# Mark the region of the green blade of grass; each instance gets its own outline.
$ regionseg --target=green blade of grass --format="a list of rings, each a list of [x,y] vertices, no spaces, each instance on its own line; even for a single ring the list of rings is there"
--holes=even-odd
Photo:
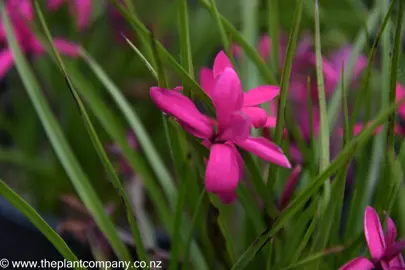
[[[324,184],[324,180],[329,177],[344,165],[347,160],[351,159],[354,154],[356,149],[363,143],[372,136],[376,127],[386,120],[389,115],[396,110],[401,104],[405,102],[405,98],[403,98],[394,105],[380,113],[377,118],[343,149],[335,159],[331,162],[329,167],[324,170],[299,196],[294,199],[282,213],[280,217],[275,221],[271,229],[269,228],[260,235],[242,255],[233,267],[232,270],[240,269],[244,269],[256,255],[259,250],[283,227],[287,220],[297,212],[307,201],[311,196],[317,192],[320,187]]]
[[[158,178],[168,200],[170,202],[176,201],[176,191],[171,177],[163,162],[160,158],[155,149],[139,118],[121,92],[108,76],[102,69],[87,53],[83,51],[83,56],[91,69],[104,85],[106,89],[116,102],[129,123],[137,138],[149,162]]]
[[[182,77],[183,83],[188,85],[195,93],[205,104],[210,112],[215,113],[211,99],[207,95],[200,86],[188,73],[175,59],[165,48],[160,42],[152,38],[152,39],[156,45],[157,52],[162,59],[162,61],[166,62]],[[119,2],[119,0],[110,0],[118,9],[124,17],[131,25],[140,37],[142,37],[148,40],[151,40],[151,33],[138,18],[131,15]]]
[[[60,253],[66,260],[71,261],[78,261],[78,259],[70,249],[63,239],[58,235],[34,209],[17,194],[11,189],[0,179],[0,195],[9,202],[31,222],[52,244]],[[82,269],[80,268],[74,268],[77,269]]]
[[[390,73],[389,103],[395,103],[396,95],[396,86],[398,78],[399,60],[400,62],[401,49],[402,31],[403,21],[404,5],[403,1],[399,1],[399,8],[396,28],[394,46],[391,61]],[[394,112],[388,119],[387,137],[387,141],[388,147],[393,149],[395,141],[394,139],[395,129],[395,121],[396,115]]]
[[[379,42],[380,42],[382,34],[383,33],[390,18],[393,8],[395,5],[395,1],[392,2],[386,14],[380,27],[370,51],[368,55],[368,62],[363,82],[362,87],[356,98],[352,113],[351,130],[351,134],[353,130],[353,127],[357,121],[361,106],[364,100],[366,94],[369,89],[369,85],[371,74],[373,62]],[[343,82],[342,81],[342,85],[347,83]],[[367,29],[365,29],[365,30],[367,34]]]
[[[318,0],[315,0],[314,10],[315,18],[315,43],[316,65],[316,69],[317,85],[319,102],[320,126],[319,135],[320,139],[320,163],[319,167],[320,171],[325,170],[328,166],[330,162],[330,144],[329,125],[327,117],[326,97],[325,92],[322,59],[320,36],[319,8]],[[323,206],[326,208],[329,202],[330,196],[330,183],[328,178],[325,181]]]
[[[27,62],[22,53],[17,41],[7,14],[4,8],[3,1],[0,5],[1,13],[6,32],[8,43],[14,57],[16,67],[36,111],[42,123],[46,133],[62,165],[66,171],[79,196],[82,200],[84,204],[89,210],[95,221],[110,243],[117,256],[122,260],[130,260],[130,256],[128,251],[118,236],[117,232],[112,222],[105,212],[101,202],[69,146],[58,124],[40,90],[40,88]]]
[[[275,142],[277,145],[281,145],[283,129],[285,124],[284,122],[287,97],[293,58],[295,51],[301,21],[303,6],[303,0],[299,0],[296,8],[294,14],[294,19],[292,28],[291,28],[285,56],[284,65],[281,79],[279,101],[277,111],[277,121],[275,131]],[[278,167],[275,166],[274,173],[272,169],[274,167],[270,165],[269,168],[267,185],[269,193],[273,193],[274,184],[277,178]]]
[[[124,37],[126,41],[135,52],[140,58],[145,65],[151,73],[153,77],[157,80],[158,80],[158,76],[157,73],[152,65],[147,59],[136,47],[129,39],[124,36]]]
[[[210,0],[211,5],[213,14],[218,28],[220,33],[222,43],[223,43],[224,48],[227,55],[230,58],[235,68],[236,66],[233,60],[233,56],[231,50],[231,44],[229,40],[223,25],[220,14],[217,8],[215,0]]]
[[[254,47],[251,46],[242,36],[237,30],[232,23],[228,21],[225,17],[221,15],[220,17],[222,21],[224,28],[232,35],[232,40],[241,46],[246,54],[256,66],[259,72],[267,83],[272,84],[277,84],[277,81],[274,75],[267,66]],[[209,11],[214,14],[213,6],[206,0],[199,0],[200,3]]]
[[[47,42],[51,45],[52,51],[61,72],[64,76],[75,101],[78,106],[87,131],[103,165],[110,178],[112,183],[118,194],[123,200],[128,220],[133,237],[137,252],[137,254],[141,260],[147,261],[147,253],[143,244],[139,228],[134,216],[134,212],[129,199],[113,166],[110,161],[98,136],[87,112],[72,82],[61,57],[54,44],[53,43],[51,35],[39,5],[37,1],[35,1],[35,8],[41,24],[47,38]]]
[[[366,38],[366,33],[362,30],[358,35],[353,45],[353,47],[350,60],[346,63],[344,76],[345,80],[344,84],[349,85],[352,79],[353,72],[355,64],[359,56],[367,41]],[[341,91],[338,90],[342,87],[339,82],[336,88],[336,90],[331,98],[330,104],[328,107],[328,119],[330,131],[332,131],[335,126],[337,119],[341,102]],[[376,5],[370,13],[366,24],[370,33],[377,26],[380,13],[380,8]]]
[[[187,0],[177,0],[178,12],[178,27],[180,39],[180,56],[181,64],[188,73],[193,80],[194,78],[194,72],[191,47],[189,29],[189,24],[188,15]],[[185,94],[189,96],[190,92],[188,85],[184,85],[184,90]]]
[[[271,66],[276,75],[276,77],[279,73],[279,68],[280,70],[279,63],[279,19],[278,15],[280,11],[279,9],[279,5],[278,0],[267,0],[267,4],[269,12],[268,17],[268,31],[272,46],[271,45],[271,49],[270,60]]]

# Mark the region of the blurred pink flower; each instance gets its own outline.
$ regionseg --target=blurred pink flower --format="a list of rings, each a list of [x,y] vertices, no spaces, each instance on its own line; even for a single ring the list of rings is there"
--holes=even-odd
[[[293,195],[295,190],[298,183],[300,172],[301,174],[301,169],[302,169],[300,165],[297,165],[293,170],[288,178],[283,190],[281,196],[280,200],[278,204],[278,209],[282,211],[289,203]]]
[[[124,156],[122,152],[122,150],[118,144],[115,143],[107,146],[110,153],[114,154],[114,155],[118,156],[119,159],[120,169],[123,174],[127,176],[131,176],[135,174],[131,166],[128,162],[128,161]],[[138,149],[138,143],[135,136],[132,132],[128,132],[127,135],[127,142],[129,147],[134,150]]]
[[[250,118],[254,127],[259,128],[269,125],[274,121],[274,116],[271,116],[269,120],[266,111],[258,106],[259,105],[270,101],[274,99],[279,93],[279,87],[277,86],[263,85],[265,86],[259,86],[244,93],[243,94],[243,105],[241,110]],[[233,68],[231,62],[223,51],[222,51],[217,54],[214,62],[214,66],[213,70],[206,68],[202,68],[200,71],[200,82],[203,89],[207,94],[207,95],[211,97],[211,93],[215,87],[216,80],[222,71],[227,67]]]
[[[368,245],[372,260],[362,257],[355,258],[338,269],[343,270],[361,270],[382,269],[386,270],[391,269],[405,269],[405,264],[401,252],[405,246],[405,241],[401,240],[398,242],[394,242],[397,235],[397,231],[394,223],[391,218],[387,217],[387,230],[384,236],[383,230],[377,213],[372,207],[368,206],[365,211],[364,222],[364,227],[365,237]]]
[[[86,29],[89,25],[92,11],[92,0],[48,0],[48,9],[52,11],[56,11],[58,9],[66,2],[68,2],[71,15],[76,17],[76,25],[78,29],[82,30]]]
[[[31,0],[16,0],[14,1],[7,1],[6,8],[7,13],[11,21],[17,39],[24,53],[31,55],[41,55],[45,53],[45,50],[41,43],[28,26],[27,26],[25,21],[32,22],[34,19],[34,13]],[[59,38],[54,38],[53,40],[56,47],[60,53],[72,57],[77,57],[80,53],[80,47],[72,43]],[[10,49],[7,47],[0,52],[0,79],[11,69],[14,64],[13,56]],[[7,41],[4,26],[0,21],[0,42],[6,43]]]
[[[396,88],[396,101],[398,101],[403,98],[405,97],[405,88],[399,83],[397,83]],[[400,117],[404,120],[405,120],[405,104],[402,104],[398,109],[398,113]]]
[[[182,95],[179,87],[173,91],[156,87],[150,89],[151,98],[160,110],[176,119],[185,130],[196,137],[203,139],[203,144],[211,149],[207,164],[205,178],[205,186],[208,192],[218,194],[223,203],[230,203],[236,198],[235,193],[239,180],[242,176],[243,168],[243,160],[236,147],[237,146],[254,154],[267,161],[289,168],[291,166],[282,149],[270,141],[262,137],[255,138],[250,136],[252,121],[244,110],[245,105],[255,104],[262,101],[255,99],[255,95],[249,96],[243,93],[238,76],[228,60],[221,51],[214,62],[212,87],[208,88],[204,87],[212,100],[216,111],[217,120],[216,122],[199,112],[195,105],[186,96]]]

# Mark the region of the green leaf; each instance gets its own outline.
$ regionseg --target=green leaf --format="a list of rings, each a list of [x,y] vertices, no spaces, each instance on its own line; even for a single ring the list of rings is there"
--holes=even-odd
[[[3,1],[0,5],[2,17],[7,37],[7,41],[14,57],[16,67],[31,100],[44,127],[46,133],[58,157],[69,177],[79,196],[93,217],[96,223],[109,241],[117,256],[122,260],[130,261],[130,256],[128,251],[120,239],[112,222],[105,212],[101,201],[97,195],[69,146],[63,134],[61,129],[52,113],[28,64],[22,53],[17,41],[7,14],[4,8]]]
[[[347,160],[350,160],[354,154],[356,149],[372,135],[376,127],[386,120],[388,116],[398,108],[401,104],[405,102],[405,97],[395,104],[395,106],[391,106],[387,109],[378,115],[378,117],[344,148],[330,165],[330,166],[323,171],[298,197],[296,197],[282,213],[280,217],[275,221],[271,229],[269,228],[261,234],[243,254],[232,268],[233,270],[238,269],[245,269],[253,259],[261,248],[268,243],[268,242],[284,225],[290,217],[300,210],[303,206],[318,190],[324,183],[325,179],[329,177],[345,164]]]
[[[320,148],[320,163],[319,167],[320,171],[324,170],[328,167],[329,163],[330,153],[330,142],[329,125],[327,117],[327,112],[325,91],[323,71],[321,46],[320,37],[319,7],[318,0],[315,0],[314,10],[315,18],[315,42],[316,64],[317,85],[319,102],[320,126],[319,134]],[[326,179],[325,182],[323,202],[323,211],[327,206],[330,199],[330,184],[329,179]]]
[[[269,36],[272,42],[270,58],[271,66],[277,76],[278,72],[279,73],[280,66],[279,59],[279,12],[280,12],[278,0],[267,0],[268,12],[269,12],[268,17],[268,30]]]
[[[46,222],[34,209],[17,194],[11,189],[0,179],[0,194],[16,208],[26,217],[30,220],[30,221],[52,244],[63,256],[66,260],[71,261],[78,261],[78,259],[73,253],[68,246],[64,241]],[[80,269],[79,267],[74,269]]]
[[[129,199],[113,166],[110,161],[98,136],[87,112],[72,82],[61,57],[54,44],[53,43],[51,35],[37,1],[35,1],[35,8],[41,24],[47,38],[47,42],[51,45],[53,55],[61,71],[65,78],[72,95],[78,106],[87,131],[103,165],[110,178],[112,183],[118,194],[123,200],[134,241],[139,258],[144,261],[147,261],[147,253],[143,244],[140,231],[137,222],[135,221],[134,212]]]
[[[246,54],[252,61],[256,66],[258,70],[267,83],[272,84],[277,84],[277,80],[258,53],[255,48],[250,45],[241,35],[233,25],[232,23],[228,21],[225,17],[221,15],[222,23],[227,31],[230,32],[233,41],[240,45]],[[199,0],[200,3],[208,10],[212,13],[214,13],[213,6],[206,0]]]
[[[173,184],[173,181],[163,162],[160,158],[139,118],[121,92],[113,82],[97,63],[85,52],[83,52],[83,56],[91,69],[104,85],[109,93],[115,101],[126,118],[137,138],[150,164],[158,178],[167,198],[169,202],[176,202],[176,190]]]
[[[402,31],[404,7],[403,1],[399,1],[399,8],[396,29],[395,36],[394,47],[391,59],[390,76],[390,80],[389,103],[395,103],[396,95],[396,87],[398,78],[399,60],[400,62],[401,49]],[[395,133],[395,122],[396,114],[395,112],[388,118],[387,139],[387,143],[389,148],[394,148],[395,138],[394,139]]]

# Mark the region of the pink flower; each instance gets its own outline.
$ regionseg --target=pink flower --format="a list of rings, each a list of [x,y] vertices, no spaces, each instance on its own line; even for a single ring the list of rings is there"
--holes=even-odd
[[[255,95],[249,96],[243,93],[240,81],[238,76],[225,57],[218,55],[214,65],[212,86],[208,91],[215,108],[217,118],[216,122],[199,112],[193,102],[178,91],[172,91],[156,87],[150,89],[151,98],[160,110],[176,119],[181,126],[191,134],[203,140],[203,144],[210,148],[210,152],[205,173],[205,186],[208,192],[217,194],[224,203],[230,203],[236,198],[235,191],[239,181],[242,177],[243,167],[243,160],[236,147],[237,146],[254,154],[267,161],[286,167],[291,167],[290,163],[283,153],[281,148],[270,141],[262,137],[255,138],[250,136],[251,120],[245,112],[244,108],[248,105],[261,101],[254,99]]]
[[[365,237],[368,245],[372,260],[362,257],[355,258],[338,269],[343,270],[361,270],[382,269],[386,270],[391,269],[405,269],[405,264],[401,252],[405,246],[405,240],[400,240],[399,242],[395,242],[395,240],[397,233],[395,225],[391,218],[387,217],[387,230],[385,236],[377,213],[372,207],[368,206],[365,211],[364,224]]]
[[[396,101],[398,101],[403,98],[405,97],[405,88],[399,83],[397,83],[396,88]],[[402,104],[398,109],[398,113],[400,117],[404,120],[405,120],[405,104]]]
[[[108,145],[108,148],[109,152],[118,156],[120,163],[120,168],[123,174],[127,176],[135,175],[134,174],[134,172],[131,166],[128,162],[127,160],[122,153],[122,149],[120,148],[118,144],[111,144],[113,145]],[[127,140],[128,146],[132,149],[138,149],[138,143],[135,136],[132,132],[128,132],[127,136]]]
[[[70,13],[75,16],[76,16],[76,24],[78,28],[78,29],[83,30],[89,26],[90,22],[91,15],[92,9],[92,0],[52,0],[48,0],[48,9],[52,11],[54,11],[60,8],[64,3],[68,1],[68,2],[70,9]]]
[[[265,86],[259,86],[243,94],[243,105],[241,110],[250,118],[254,127],[259,128],[264,127],[271,124],[275,119],[272,115],[269,120],[266,111],[259,107],[258,105],[268,102],[274,99],[279,93],[279,87],[277,86],[263,85]],[[212,70],[208,68],[202,68],[200,71],[200,82],[203,89],[207,94],[207,95],[211,97],[212,93],[211,93],[215,87],[216,81],[218,77],[223,71],[226,68],[233,68],[231,62],[223,51],[220,51],[217,55],[214,61],[214,65]]]
[[[41,55],[45,53],[45,50],[41,43],[38,39],[26,24],[25,21],[34,21],[34,13],[31,1],[29,0],[18,0],[12,1],[8,0],[6,4],[7,13],[13,26],[16,37],[24,53],[32,55]],[[80,53],[80,49],[77,45],[59,38],[55,38],[53,41],[60,53],[72,57],[77,57]],[[0,79],[11,69],[14,64],[14,60],[10,48],[5,48],[0,53]],[[4,25],[0,22],[0,41],[6,42],[7,39],[5,33]]]
[[[302,169],[300,165],[297,165],[293,170],[288,178],[283,190],[278,206],[279,210],[283,210],[288,204],[289,203],[298,183],[300,172],[301,174],[301,169]]]

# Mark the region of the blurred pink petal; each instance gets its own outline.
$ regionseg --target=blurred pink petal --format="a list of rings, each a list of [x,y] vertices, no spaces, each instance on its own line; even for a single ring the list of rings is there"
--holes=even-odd
[[[239,176],[239,168],[237,158],[234,151],[233,147],[228,144],[213,144],[211,148],[210,154],[206,170],[205,181],[206,191],[219,194],[229,194],[234,192],[238,184]]]
[[[397,83],[396,88],[396,101],[398,101],[404,97],[405,97],[405,89],[401,84]],[[405,104],[402,104],[398,109],[398,113],[400,117],[404,120],[405,118]]]
[[[213,75],[215,79],[219,76],[224,72],[226,68],[231,68],[233,69],[232,63],[231,62],[227,56],[224,51],[220,51],[217,55],[214,61],[213,68]]]
[[[50,11],[54,11],[58,9],[63,5],[66,0],[48,0],[48,8]]]
[[[216,110],[216,114],[218,122],[220,128],[224,128],[228,125],[231,116],[234,111],[238,111],[242,108],[243,100],[243,94],[240,81],[238,76],[235,71],[231,68],[226,68],[218,79],[216,83],[215,87],[211,92],[211,97]]]
[[[268,116],[266,120],[265,127],[274,128],[276,127],[277,119],[277,117],[273,116]]]
[[[293,160],[297,163],[301,163],[305,160],[304,159],[302,155],[301,152],[298,147],[294,144],[291,144],[289,150],[290,155]]]
[[[371,255],[373,259],[378,260],[383,256],[386,245],[383,232],[377,212],[371,207],[368,205],[365,211],[364,226],[364,230],[365,236]]]
[[[268,118],[265,110],[259,107],[243,107],[242,109],[243,113],[244,113],[251,119],[252,123],[255,128],[261,128],[265,127]]]
[[[230,204],[230,203],[234,202],[237,197],[235,193],[233,192],[231,193],[222,193],[218,194],[220,199],[222,203],[226,204]]]
[[[389,245],[393,244],[394,243],[397,236],[397,232],[395,224],[391,218],[387,216],[386,218],[387,230],[385,236],[386,244]]]
[[[231,46],[231,52],[233,56],[238,57],[241,55],[241,49],[239,45],[233,44]]]
[[[387,245],[387,247],[385,250],[382,260],[389,263],[390,269],[394,267],[405,267],[404,261],[401,253],[402,251],[405,247],[405,240],[401,240],[397,242],[396,242],[391,245]]]
[[[12,53],[9,49],[4,49],[4,50],[0,52],[0,79],[2,79],[9,70],[13,67],[14,63],[14,61]]]
[[[72,57],[78,57],[80,54],[80,47],[77,45],[71,42],[58,38],[54,38],[53,41],[55,46],[61,54]]]
[[[374,264],[367,259],[363,257],[359,257],[350,261],[338,269],[341,270],[370,270],[374,269]]]
[[[279,209],[282,210],[287,206],[295,190],[298,183],[299,177],[301,170],[301,165],[300,167],[299,165],[294,168],[289,177],[285,185],[279,202]]]
[[[281,89],[277,86],[263,85],[264,86],[259,86],[250,90],[244,94],[244,101],[243,105],[246,106],[252,106],[262,104],[269,101],[273,100],[275,97],[279,95],[279,90]]]
[[[72,15],[76,16],[76,22],[77,26],[79,29],[83,29],[87,28],[90,22],[91,15],[92,9],[92,0],[74,0],[74,7],[71,11]]]
[[[222,140],[236,142],[242,141],[246,139],[247,139],[250,134],[251,121],[249,117],[243,113],[239,111],[232,113],[228,126],[222,130],[220,134],[218,134],[218,136],[217,140]]]
[[[164,112],[174,117],[191,133],[195,136],[201,138],[210,138],[213,134],[213,128],[209,119],[209,118],[200,113],[191,100],[181,94],[181,93],[157,87],[151,87],[150,92],[151,97],[155,104]]]
[[[267,161],[274,163],[283,167],[291,168],[291,165],[287,158],[280,147],[268,140],[262,137],[256,138],[250,137],[242,142],[238,142],[237,145],[242,148],[250,152]]]
[[[209,97],[211,91],[215,86],[215,82],[212,70],[208,68],[203,67],[200,71],[200,83],[202,88],[207,94]]]

